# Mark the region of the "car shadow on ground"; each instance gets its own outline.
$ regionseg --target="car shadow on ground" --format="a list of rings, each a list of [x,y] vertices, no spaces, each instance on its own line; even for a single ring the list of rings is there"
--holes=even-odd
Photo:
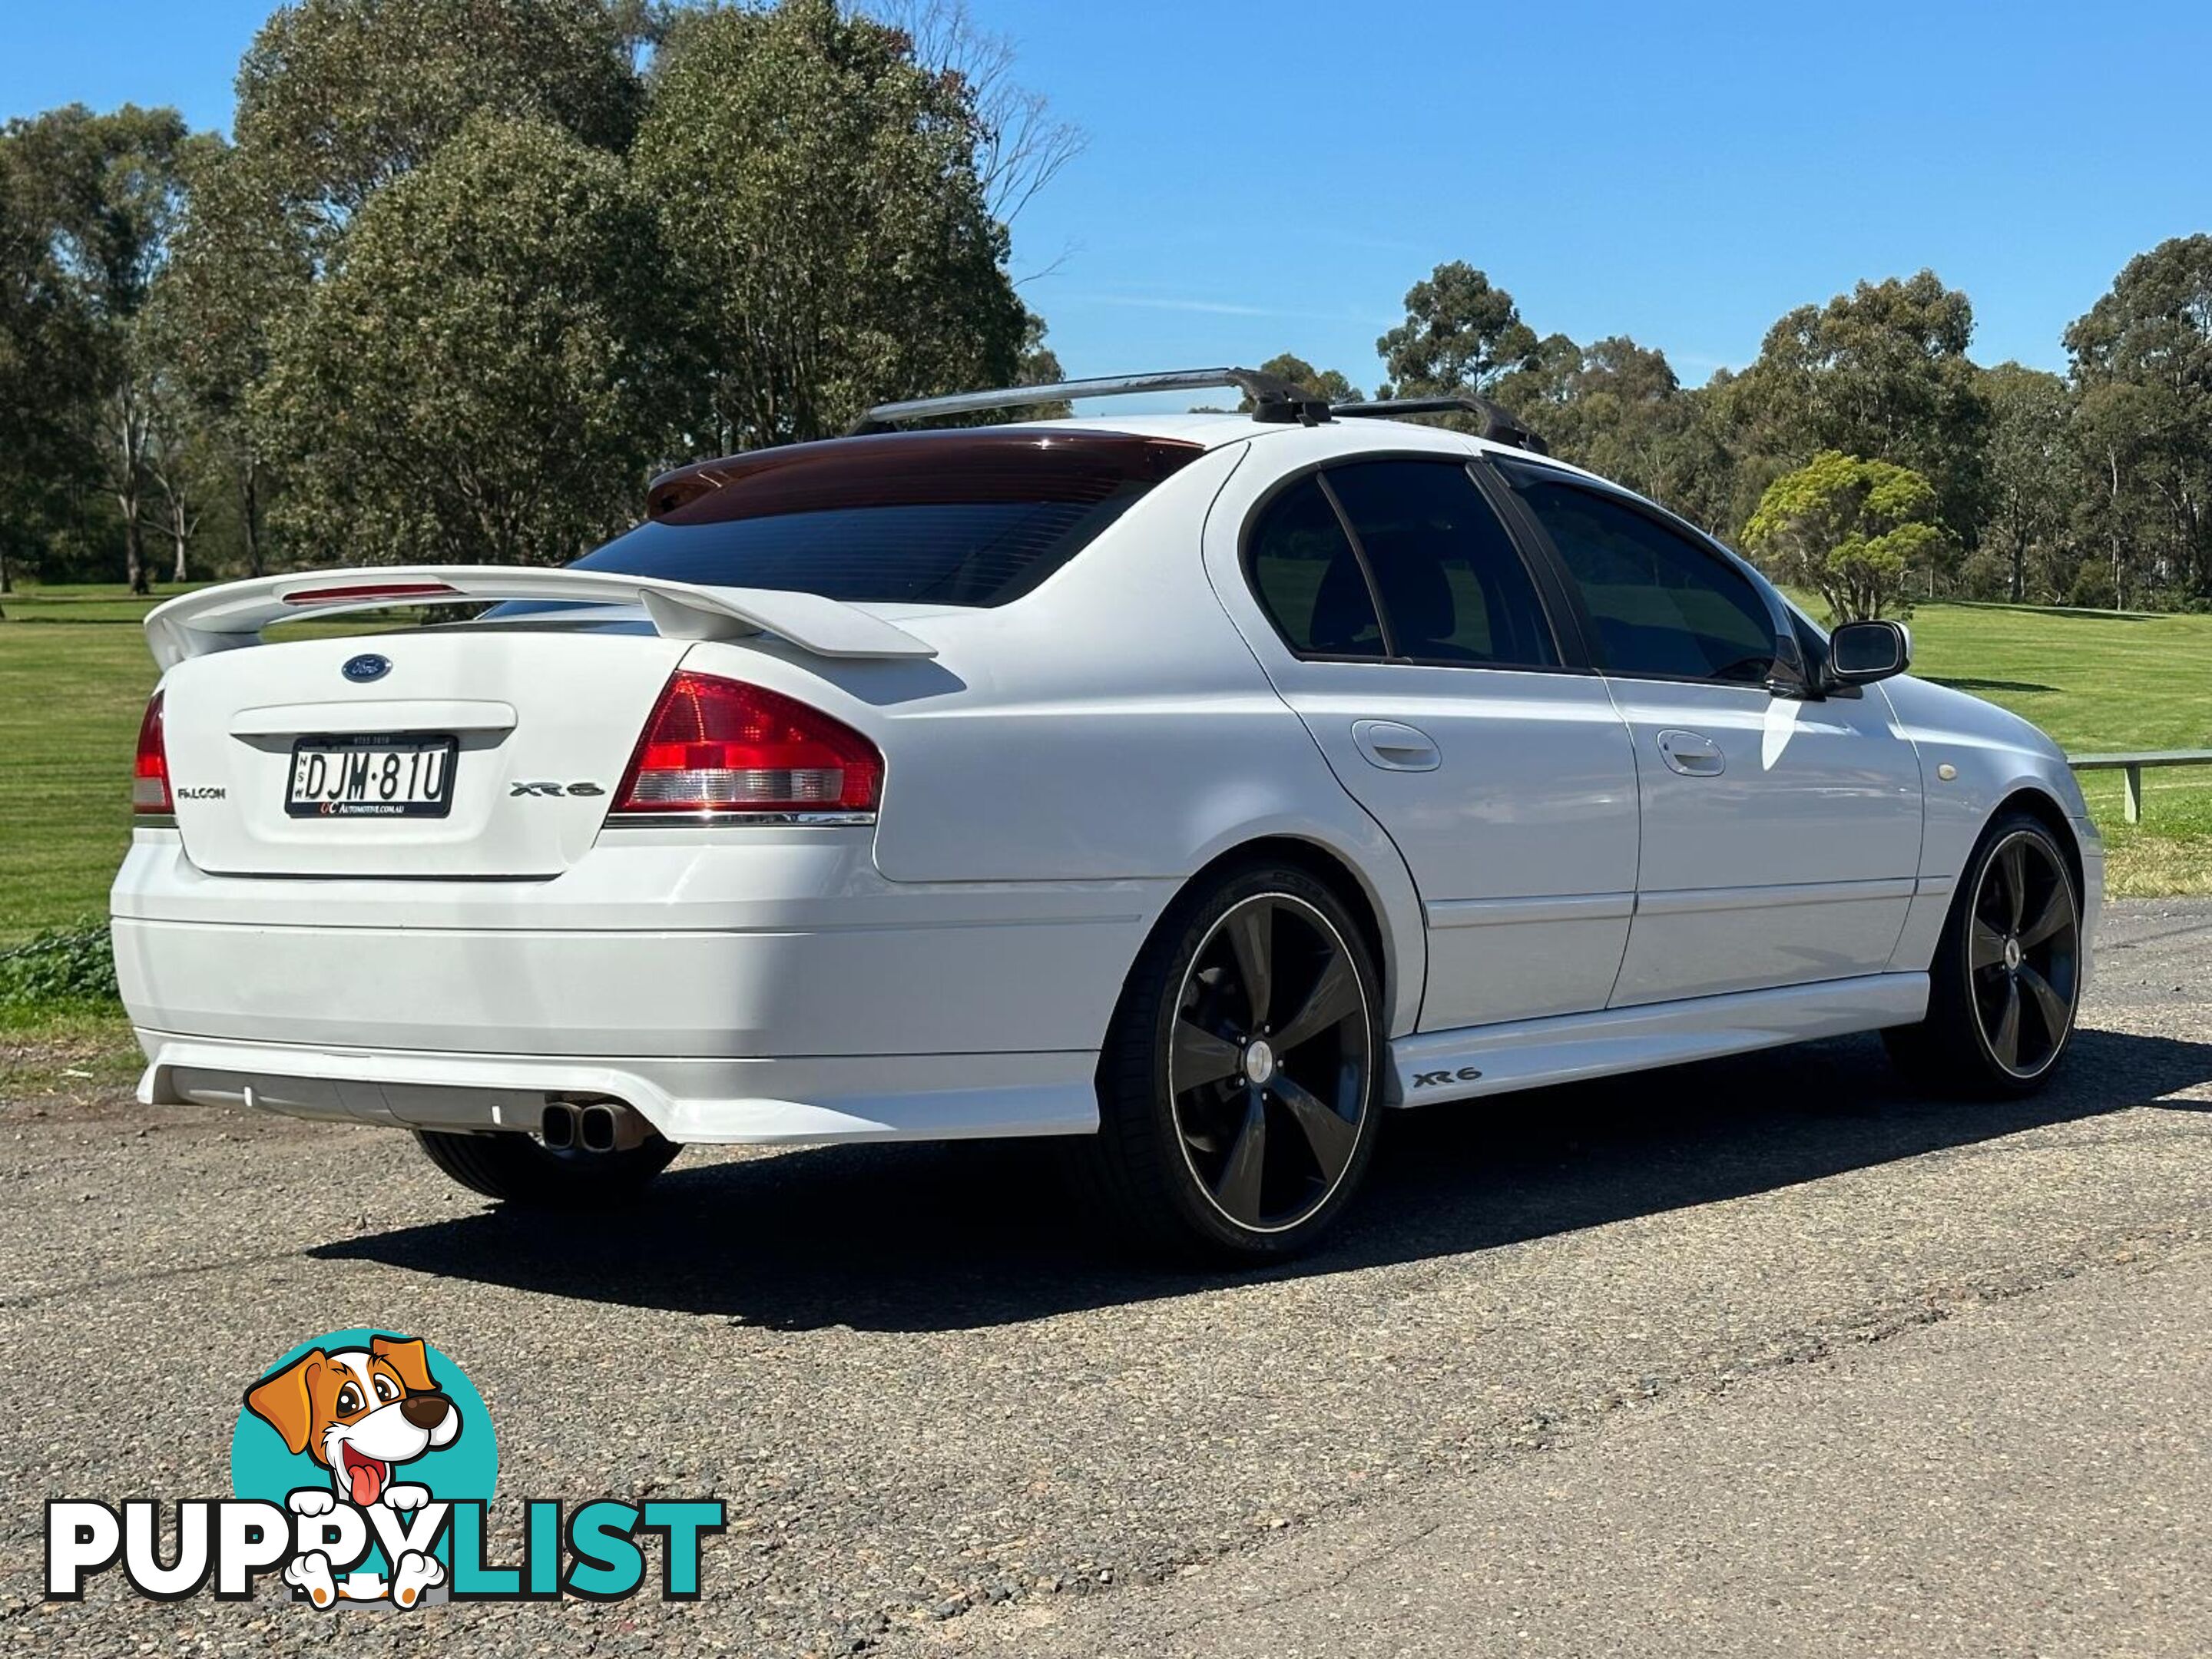
[[[381,1231],[319,1247],[313,1254],[599,1302],[677,1310],[776,1329],[948,1330],[1000,1325],[1097,1306],[1158,1299],[1254,1277],[1167,1268],[1132,1259],[1099,1239],[1070,1200],[1048,1142],[828,1147],[670,1170],[638,1208],[585,1220],[492,1210],[438,1224]],[[1771,1189],[2141,1104],[2207,1111],[2212,1104],[2162,1098],[2212,1079],[2212,1044],[2083,1030],[2059,1079],[2029,1101],[1967,1104],[1915,1098],[1890,1072],[1877,1039],[1859,1038],[1387,1116],[1366,1188],[1338,1231],[1307,1258],[1256,1277],[1308,1276],[1470,1252]]]

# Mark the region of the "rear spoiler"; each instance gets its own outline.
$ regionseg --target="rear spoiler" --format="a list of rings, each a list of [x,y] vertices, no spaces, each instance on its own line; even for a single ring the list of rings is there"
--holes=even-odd
[[[769,633],[813,655],[834,658],[925,658],[935,655],[934,646],[846,602],[810,592],[718,586],[574,568],[485,566],[339,568],[232,582],[178,597],[154,608],[143,619],[150,649],[161,668],[218,651],[259,643],[262,629],[279,620],[403,606],[526,600],[643,607],[659,634],[671,639],[728,640]]]

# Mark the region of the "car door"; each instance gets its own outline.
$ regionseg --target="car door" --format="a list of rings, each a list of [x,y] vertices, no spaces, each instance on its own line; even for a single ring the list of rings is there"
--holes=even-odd
[[[1887,966],[1915,889],[1921,839],[1922,787],[1917,757],[1877,686],[1820,696],[1807,696],[1800,648],[1780,599],[1730,555],[1641,501],[1553,468],[1505,463],[1499,469],[1559,562],[1582,609],[1582,625],[1633,739],[1643,821],[1636,912],[1613,1004],[1624,1006],[1874,974]]]
[[[1405,858],[1424,903],[1430,960],[1419,1029],[1430,1030],[1603,1008],[1626,948],[1637,855],[1638,811],[1629,737],[1601,681],[1563,649],[1530,569],[1468,474],[1468,453],[1351,459],[1222,498],[1209,521],[1209,568],[1279,692],[1304,720],[1343,786],[1385,828]]]

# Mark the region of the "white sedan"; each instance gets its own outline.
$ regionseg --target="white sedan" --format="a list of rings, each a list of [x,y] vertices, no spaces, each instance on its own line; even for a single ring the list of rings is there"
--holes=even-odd
[[[517,1204],[586,1204],[632,1194],[684,1145],[1059,1135],[1113,1215],[1150,1244],[1264,1260],[1309,1243],[1352,1199],[1387,1109],[1483,1097],[1875,1028],[1916,1073],[1983,1093],[2032,1090],[2059,1063],[2087,976],[2102,849],[2060,750],[2021,719],[1905,673],[1909,641],[1894,623],[1819,629],[1741,559],[1661,508],[1559,461],[1486,404],[1482,437],[1387,417],[1452,404],[1329,406],[1262,374],[1222,369],[887,405],[856,435],[692,465],[652,484],[646,522],[567,568],[385,568],[257,579],[172,599],[147,619],[162,673],[137,747],[135,834],[111,906],[123,997],[148,1057],[142,1101],[218,1103],[412,1131],[435,1164],[475,1190]],[[1113,391],[1240,387],[1254,412],[886,431],[908,419]],[[465,605],[482,614],[398,631],[263,643],[272,622],[377,606]]]

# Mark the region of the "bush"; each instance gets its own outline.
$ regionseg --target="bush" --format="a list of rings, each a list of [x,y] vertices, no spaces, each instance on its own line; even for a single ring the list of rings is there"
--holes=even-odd
[[[105,923],[88,921],[72,927],[46,930],[26,944],[0,952],[0,1007],[82,1006],[116,1003],[119,999],[110,934]]]

